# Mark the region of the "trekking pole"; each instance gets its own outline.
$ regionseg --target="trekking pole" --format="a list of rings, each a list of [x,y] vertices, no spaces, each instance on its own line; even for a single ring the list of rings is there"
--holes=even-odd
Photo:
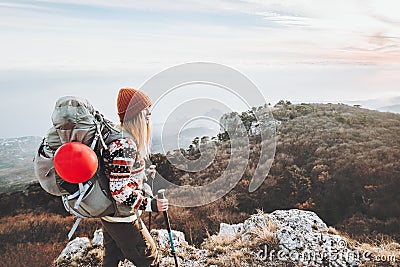
[[[151,183],[150,187],[152,195],[153,197],[154,183],[155,175],[153,179],[152,175],[150,175]],[[148,219],[148,228],[150,232],[151,226],[152,216],[152,212],[149,212]],[[157,167],[154,165],[150,165],[149,168],[151,170],[153,170]]]
[[[148,221],[148,228],[150,232],[151,226],[152,215],[151,212],[149,212]]]
[[[167,211],[163,211],[164,218],[169,236],[171,247],[171,252],[174,258],[175,264],[176,267],[179,267],[178,262],[176,255],[176,253],[173,242],[172,233],[170,226],[169,218],[168,215]],[[158,192],[158,197],[159,199],[163,199],[165,198],[164,193],[165,193],[165,189],[160,189]]]

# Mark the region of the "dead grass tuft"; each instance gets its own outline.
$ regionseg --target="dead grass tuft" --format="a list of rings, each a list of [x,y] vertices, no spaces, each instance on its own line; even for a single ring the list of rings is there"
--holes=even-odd
[[[339,231],[334,228],[335,227],[329,226],[328,230],[328,234],[339,235]]]

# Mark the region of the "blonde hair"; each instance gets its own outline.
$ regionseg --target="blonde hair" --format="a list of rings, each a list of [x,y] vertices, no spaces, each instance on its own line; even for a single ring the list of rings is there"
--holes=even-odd
[[[150,121],[147,122],[146,117],[146,110],[142,110],[142,111],[135,115],[132,119],[124,121],[123,124],[121,122],[121,128],[128,133],[134,137],[139,153],[142,158],[148,158],[150,153],[151,133]]]

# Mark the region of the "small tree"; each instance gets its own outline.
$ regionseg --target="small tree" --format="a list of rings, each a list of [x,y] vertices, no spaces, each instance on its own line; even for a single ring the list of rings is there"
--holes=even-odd
[[[192,144],[196,147],[194,148],[198,148],[199,144],[199,137],[195,137],[192,142]]]

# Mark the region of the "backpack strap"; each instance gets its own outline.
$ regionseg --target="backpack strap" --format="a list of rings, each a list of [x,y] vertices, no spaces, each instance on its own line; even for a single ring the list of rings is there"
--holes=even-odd
[[[104,128],[103,120],[99,121],[95,120],[93,120],[96,126],[96,131],[95,136],[90,146],[92,150],[95,150],[96,146],[98,140],[100,140],[101,144],[104,149],[107,149],[107,146],[104,140],[102,132]]]
[[[78,226],[80,222],[83,218],[81,217],[77,217],[77,218],[73,226],[69,232],[68,235],[68,239],[69,241],[72,237]]]
[[[64,195],[63,197],[62,195],[62,199],[65,209],[72,214],[77,217],[76,222],[75,220],[74,224],[68,234],[68,239],[70,240],[75,232],[81,220],[85,217],[73,210],[69,205],[68,200],[68,196]]]
[[[71,196],[77,195],[75,194],[79,195],[79,196],[74,206],[75,209],[79,209],[78,208],[82,200],[86,193],[93,183],[89,180],[86,184],[80,183],[78,184],[79,188],[79,190],[77,192],[70,196],[71,197],[70,199],[74,198],[72,197]]]

